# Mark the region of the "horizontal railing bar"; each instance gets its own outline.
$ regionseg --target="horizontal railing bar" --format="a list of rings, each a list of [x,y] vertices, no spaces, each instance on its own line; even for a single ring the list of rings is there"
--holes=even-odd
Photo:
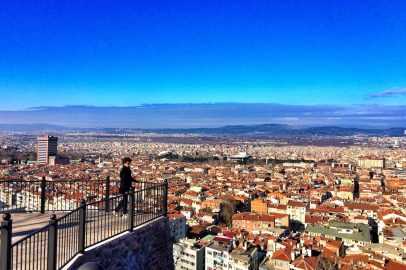
[[[121,194],[119,195],[113,196],[106,199],[103,199],[99,201],[94,202],[86,203],[87,207],[89,205],[99,204],[97,203],[105,202],[111,200],[116,199],[124,195]],[[88,208],[87,210],[89,210]]]
[[[78,209],[77,207],[74,211],[73,209],[72,211],[57,219],[57,221],[60,221],[68,217],[76,212],[78,212],[80,208],[79,206]]]

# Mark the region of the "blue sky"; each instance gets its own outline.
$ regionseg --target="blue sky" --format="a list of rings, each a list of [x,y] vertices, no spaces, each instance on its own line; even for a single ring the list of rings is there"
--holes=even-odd
[[[235,124],[279,121],[296,125],[300,124],[300,112],[292,116],[288,108],[307,108],[319,112],[320,120],[308,120],[308,124],[326,125],[335,124],[326,114],[330,108],[338,108],[375,119],[384,119],[381,127],[406,126],[405,110],[406,94],[406,1],[395,0],[385,1],[173,1],[0,1],[0,123],[17,123],[48,122],[72,125],[113,126],[122,115],[109,115],[110,122],[101,121],[81,122],[69,113],[74,108],[98,108],[108,116],[108,107],[124,108],[137,119],[139,111],[130,109],[145,104],[176,104],[180,106],[161,106],[155,122],[159,127],[166,123],[157,121],[164,115],[178,116],[186,111],[173,108],[196,106],[202,115],[190,116],[171,125],[184,126],[186,121],[190,126],[198,123],[215,126],[225,123]],[[244,104],[263,104],[262,110],[281,105],[280,117],[260,119],[253,111],[247,110],[244,118],[235,116],[199,120],[210,111],[220,104],[235,104],[235,109],[245,109]],[[38,116],[38,106],[45,112],[51,107],[65,115],[66,120]],[[362,121],[354,120],[352,124],[372,126]],[[134,120],[130,125],[135,127],[145,125]]]

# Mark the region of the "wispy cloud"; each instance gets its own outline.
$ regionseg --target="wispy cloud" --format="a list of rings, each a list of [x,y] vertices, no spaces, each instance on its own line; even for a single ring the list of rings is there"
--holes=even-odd
[[[330,125],[345,127],[375,127],[378,122],[384,128],[406,126],[406,105],[398,105],[362,104],[348,106],[326,105],[293,105],[269,103],[223,103],[219,104],[143,104],[142,106],[122,107],[71,106],[59,107],[48,107],[34,108],[24,111],[0,111],[0,124],[26,124],[43,123],[71,127],[85,127],[138,128],[183,128],[216,127],[231,125],[267,124],[274,123],[307,126],[325,126]]]
[[[366,96],[367,99],[370,98],[389,97],[391,97],[395,95],[402,95],[406,94],[406,88],[402,88],[404,89],[397,89],[387,90],[382,92],[376,93],[372,93]]]

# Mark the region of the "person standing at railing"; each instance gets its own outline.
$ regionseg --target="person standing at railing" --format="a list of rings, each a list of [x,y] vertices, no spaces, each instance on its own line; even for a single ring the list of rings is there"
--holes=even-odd
[[[120,180],[121,178],[120,184],[119,193],[123,195],[122,200],[120,200],[116,208],[115,209],[115,215],[119,216],[119,211],[122,207],[124,217],[128,217],[127,210],[128,199],[128,195],[132,182],[139,182],[131,176],[131,172],[130,165],[132,160],[127,157],[123,159],[123,167],[120,172]]]

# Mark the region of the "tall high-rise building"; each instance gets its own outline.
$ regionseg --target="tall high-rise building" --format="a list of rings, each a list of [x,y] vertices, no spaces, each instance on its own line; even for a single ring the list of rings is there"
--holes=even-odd
[[[49,160],[50,156],[56,156],[57,154],[57,145],[58,137],[57,137],[46,135],[47,136],[38,137],[37,140],[37,164],[49,164]]]

